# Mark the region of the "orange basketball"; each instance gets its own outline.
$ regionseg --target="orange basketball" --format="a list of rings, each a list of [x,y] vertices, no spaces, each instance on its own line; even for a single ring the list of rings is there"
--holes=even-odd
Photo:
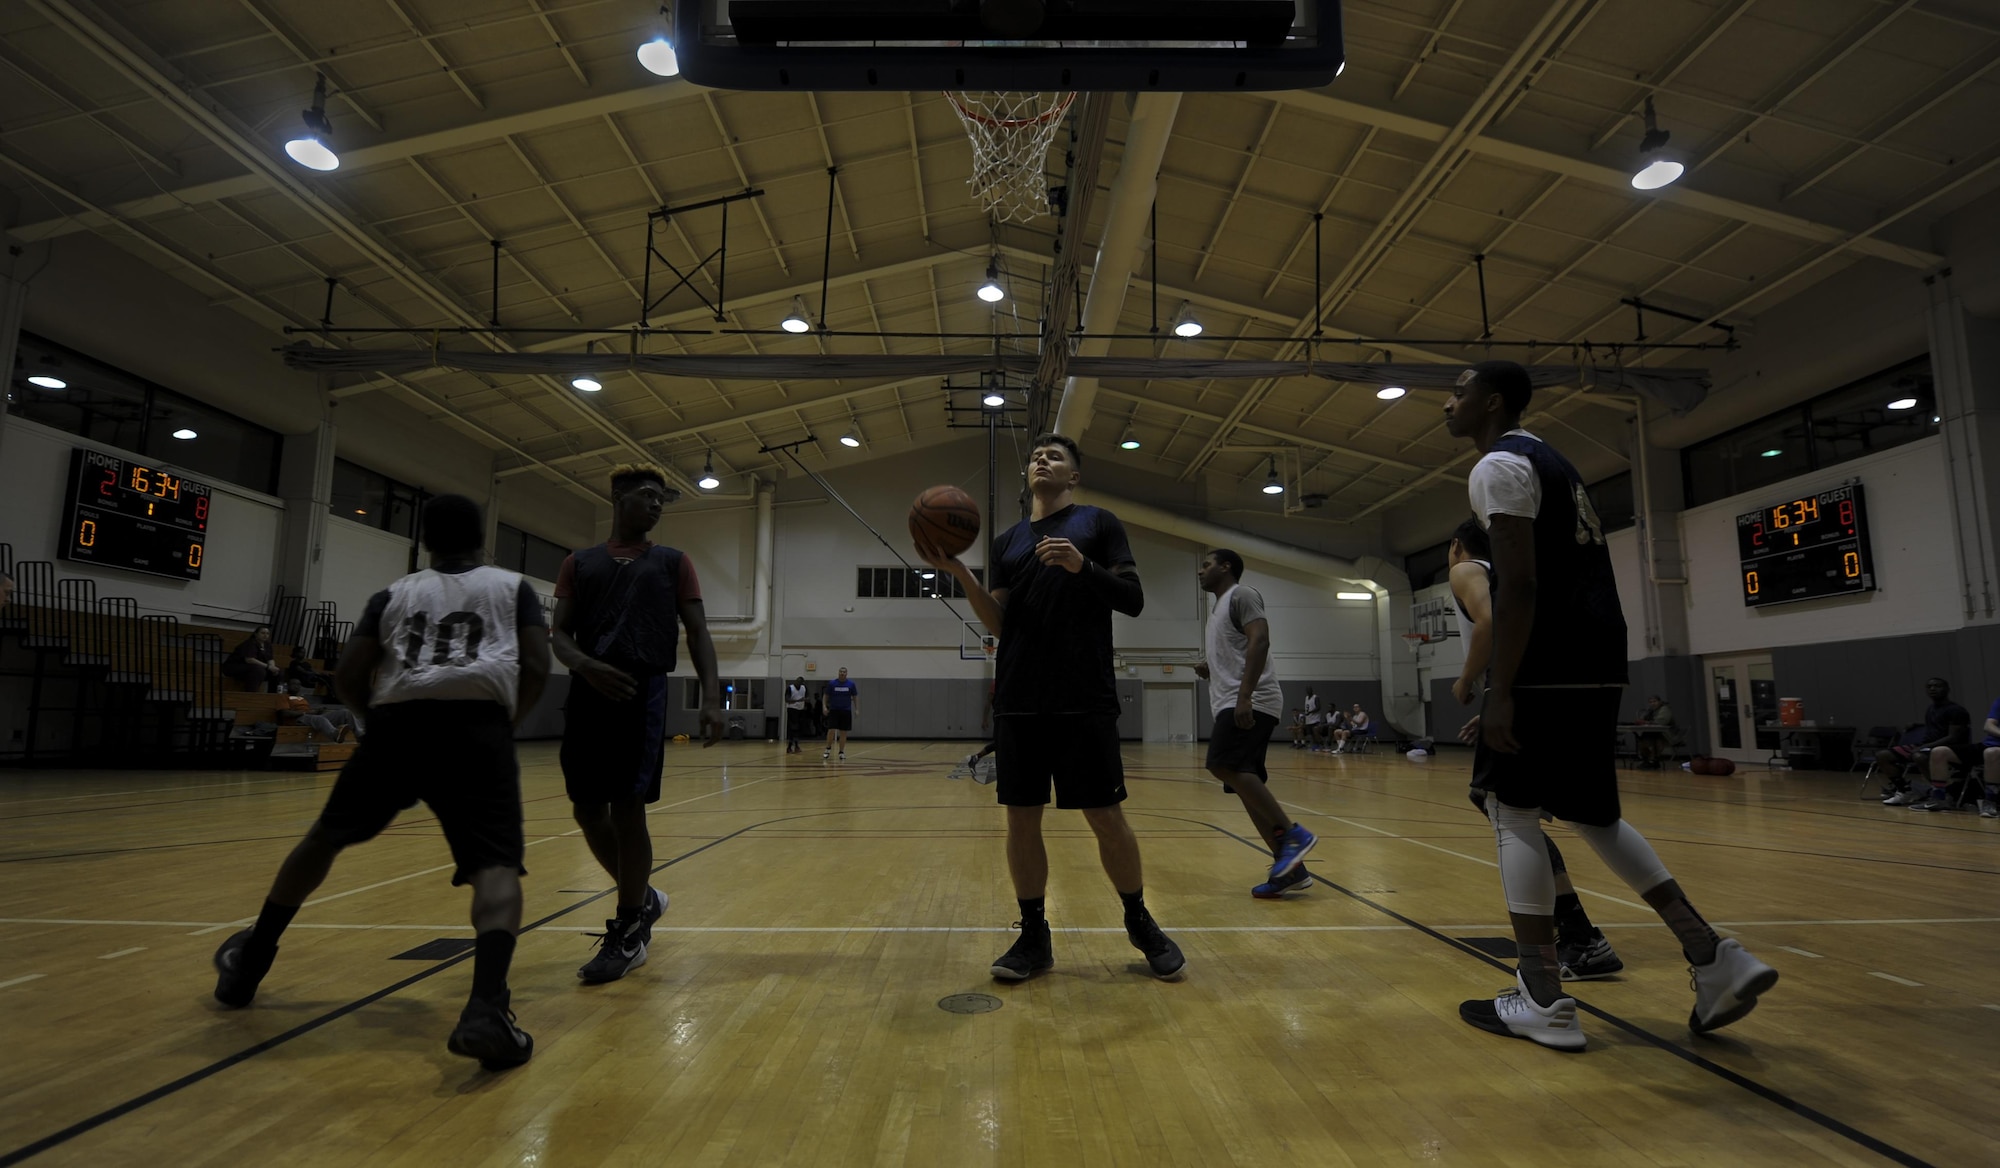
[[[957,556],[969,549],[977,539],[981,528],[980,512],[972,497],[956,486],[938,485],[921,492],[913,504],[908,521],[913,539],[926,540],[945,555]]]

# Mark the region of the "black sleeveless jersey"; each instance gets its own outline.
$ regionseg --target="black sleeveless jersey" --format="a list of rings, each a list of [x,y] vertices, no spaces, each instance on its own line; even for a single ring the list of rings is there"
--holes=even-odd
[[[678,592],[681,551],[660,545],[651,545],[638,557],[626,562],[614,557],[604,544],[573,552],[574,606],[574,641],[589,655],[639,676],[666,674],[675,669],[679,639]]]
[[[1491,451],[1517,455],[1529,461],[1540,483],[1541,503],[1533,524],[1537,585],[1532,632],[1513,684],[1521,687],[1621,685],[1627,682],[1626,631],[1612,565],[1601,526],[1578,472],[1567,459],[1547,443],[1526,434],[1509,434],[1498,439]]]

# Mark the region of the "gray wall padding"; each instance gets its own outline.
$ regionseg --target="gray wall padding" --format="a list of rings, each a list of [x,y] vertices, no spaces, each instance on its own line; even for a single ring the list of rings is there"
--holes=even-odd
[[[1971,713],[1974,736],[1979,736],[1985,715],[2000,692],[2000,625],[1971,626],[1957,631],[1778,648],[1773,651],[1773,670],[1781,696],[1802,698],[1805,717],[1823,724],[1855,726],[1862,734],[1874,725],[1902,726],[1921,720],[1927,701],[1922,687],[1930,676],[1941,676],[1951,683],[1953,698]]]

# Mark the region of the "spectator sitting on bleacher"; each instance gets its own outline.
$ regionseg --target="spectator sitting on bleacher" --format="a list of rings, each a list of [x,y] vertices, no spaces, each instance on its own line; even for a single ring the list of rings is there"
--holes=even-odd
[[[1647,709],[1640,715],[1639,724],[1648,728],[1635,731],[1634,735],[1638,754],[1638,765],[1645,769],[1659,769],[1662,756],[1670,744],[1676,722],[1671,707],[1658,695],[1652,695],[1648,701]]]
[[[346,741],[356,722],[352,713],[344,707],[325,705],[305,696],[300,682],[290,682],[288,689],[288,709],[282,712],[286,716],[294,718],[328,740],[336,743]]]
[[[1971,760],[1969,712],[1949,700],[1950,686],[1943,678],[1933,677],[1926,682],[1926,694],[1932,699],[1923,723],[1911,725],[1899,743],[1878,752],[1876,763],[1887,778],[1882,803],[1887,806],[1918,806],[1927,811],[1943,807],[1942,789],[1949,784],[1949,767]],[[1932,789],[1921,793],[1911,789],[1904,777],[1905,768],[1926,754]]]
[[[282,672],[275,663],[270,628],[259,625],[253,633],[236,647],[221,667],[222,673],[242,685],[251,692],[279,693]]]
[[[332,684],[332,676],[318,672],[310,659],[301,654],[294,657],[285,670],[284,679],[288,685],[295,683],[309,692],[317,692],[323,689],[330,689]]]

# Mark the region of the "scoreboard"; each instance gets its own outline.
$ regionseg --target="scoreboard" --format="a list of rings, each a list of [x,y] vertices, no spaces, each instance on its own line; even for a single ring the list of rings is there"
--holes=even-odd
[[[1754,607],[1874,591],[1876,587],[1869,542],[1862,484],[1854,481],[1835,489],[1780,502],[1737,517],[1741,588],[1745,606]]]
[[[168,470],[77,447],[73,451],[64,512],[65,530],[60,552],[63,558],[190,580],[201,579],[211,502],[210,488]]]

